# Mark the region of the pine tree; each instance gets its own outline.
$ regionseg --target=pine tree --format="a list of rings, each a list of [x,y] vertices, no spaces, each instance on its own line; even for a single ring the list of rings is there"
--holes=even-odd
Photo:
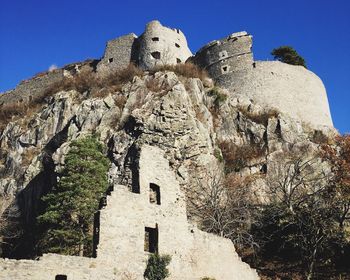
[[[104,156],[102,144],[94,137],[89,137],[71,142],[70,149],[65,158],[65,166],[56,188],[50,193],[43,197],[46,207],[45,212],[38,217],[38,223],[44,229],[43,234],[39,243],[39,251],[44,252],[49,252],[72,255],[84,255],[89,256],[92,252],[92,245],[94,214],[98,209],[100,199],[106,191],[108,187],[108,183],[107,174],[109,166],[108,159]]]
[[[274,59],[276,59],[282,62],[293,65],[300,65],[305,67],[306,69],[306,63],[303,57],[301,57],[293,47],[289,46],[281,46],[281,47],[273,49],[274,50],[270,54],[274,56]]]

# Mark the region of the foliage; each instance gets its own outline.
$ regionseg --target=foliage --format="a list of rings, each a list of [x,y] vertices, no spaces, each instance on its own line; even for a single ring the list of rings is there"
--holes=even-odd
[[[109,163],[103,152],[103,146],[96,138],[90,136],[72,142],[65,159],[65,166],[57,186],[54,190],[43,197],[46,207],[44,213],[39,216],[37,220],[40,226],[45,229],[39,244],[40,251],[45,252],[50,252],[73,255],[91,255],[92,251],[92,237],[94,214],[98,209],[100,200],[108,187],[107,173],[109,167]]]
[[[189,208],[191,213],[199,222],[202,230],[222,236],[230,239],[240,248],[244,246],[254,247],[255,243],[249,231],[253,216],[252,214],[255,209],[252,203],[252,191],[250,187],[255,178],[249,177],[242,178],[234,174],[224,175],[218,170],[214,170],[204,176],[203,180],[199,180],[195,186],[191,188],[191,194],[193,198],[189,200]]]
[[[215,280],[215,278],[206,277],[202,277],[204,278],[201,278],[201,280]]]
[[[147,264],[146,271],[145,269],[144,275],[145,279],[152,280],[162,280],[167,278],[170,274],[168,269],[167,268],[171,261],[171,257],[168,255],[164,255],[160,256],[159,254],[151,254],[149,257]]]
[[[233,172],[237,172],[248,165],[251,160],[262,157],[265,153],[265,149],[258,144],[247,144],[239,146],[229,141],[223,141],[219,143],[219,144],[225,164],[225,172],[228,173]]]
[[[208,78],[208,75],[206,71],[200,68],[196,65],[192,63],[179,63],[175,65],[170,65],[166,64],[160,65],[155,66],[154,68],[150,70],[150,73],[153,74],[159,71],[171,71],[180,76],[182,76],[188,78],[198,78],[202,80],[202,81],[207,78]]]
[[[215,109],[218,109],[222,103],[224,103],[227,99],[227,95],[221,92],[219,88],[215,87],[208,92],[208,95],[214,98],[214,103]]]
[[[332,172],[332,176],[328,190],[330,194],[336,202],[334,206],[336,210],[336,218],[341,228],[344,228],[346,222],[350,222],[350,135],[345,135],[336,137],[334,146],[328,145],[322,145],[322,157],[331,164]]]
[[[271,54],[275,57],[273,58],[276,59],[282,62],[293,65],[300,65],[305,67],[306,69],[306,64],[304,58],[301,57],[293,47],[289,46],[282,46],[272,50]]]
[[[263,214],[259,223],[254,226],[253,234],[259,242],[262,252],[264,256],[277,256],[286,261],[300,261],[306,272],[307,279],[314,279],[315,271],[318,265],[324,265],[336,255],[339,244],[346,244],[343,233],[336,225],[334,217],[334,197],[330,196],[328,190],[330,175],[322,166],[318,158],[307,158],[299,156],[294,156],[290,158],[284,154],[282,159],[275,159],[275,166],[271,166],[272,173],[267,180],[270,203],[266,205],[262,208]]]

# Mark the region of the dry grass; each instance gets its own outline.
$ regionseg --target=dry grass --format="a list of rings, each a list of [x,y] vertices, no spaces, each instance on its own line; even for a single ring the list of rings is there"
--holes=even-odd
[[[266,127],[268,124],[268,120],[271,118],[277,118],[279,115],[279,111],[275,109],[269,109],[263,112],[258,112],[260,113],[250,111],[249,108],[250,107],[238,107],[239,112],[240,112],[249,119],[256,123],[265,125]]]
[[[32,161],[34,158],[38,153],[38,149],[34,147],[30,147],[30,148],[25,149],[22,155],[22,164],[25,166],[29,166]]]
[[[103,97],[112,92],[120,91],[120,90],[124,84],[132,80],[135,76],[139,76],[143,75],[143,71],[132,64],[130,64],[127,68],[115,72],[104,77],[97,76],[96,73],[91,70],[84,70],[72,77],[64,77],[61,81],[51,84],[41,95],[35,96],[32,100],[28,102],[5,104],[0,107],[0,130],[3,130],[8,123],[13,120],[17,120],[17,119],[31,116],[33,114],[46,103],[47,97],[51,96],[60,91],[76,90],[81,93],[88,92],[94,97]],[[120,99],[118,102],[120,106],[126,102]]]
[[[265,153],[265,149],[258,144],[247,144],[240,146],[236,145],[229,141],[223,141],[218,144],[222,152],[222,155],[225,162],[225,169],[226,173],[237,172],[248,165],[251,160],[262,157]]]
[[[153,74],[160,71],[171,71],[178,75],[178,76],[182,76],[188,78],[198,78],[202,80],[202,81],[207,78],[208,78],[208,75],[206,71],[191,63],[178,63],[180,64],[172,65],[163,65],[155,66],[154,68],[150,70],[150,73]]]

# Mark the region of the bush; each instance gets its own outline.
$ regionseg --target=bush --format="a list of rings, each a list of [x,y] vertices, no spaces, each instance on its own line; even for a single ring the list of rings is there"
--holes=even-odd
[[[268,124],[268,120],[271,118],[277,118],[279,115],[279,113],[277,109],[268,109],[262,112],[255,112],[249,111],[249,107],[244,107],[240,106],[242,107],[238,107],[238,111],[248,118],[249,119],[258,124],[262,124],[265,126],[269,125]]]
[[[289,46],[281,46],[281,47],[273,49],[274,50],[270,53],[274,56],[274,59],[276,59],[282,62],[293,65],[300,65],[305,67],[306,69],[306,63],[303,57],[301,57],[293,47]]]
[[[219,88],[215,87],[208,92],[208,95],[214,98],[214,103],[215,109],[218,109],[222,103],[224,103],[227,99],[227,95],[221,92]]]
[[[149,280],[162,280],[167,278],[170,274],[167,268],[171,260],[171,258],[169,255],[165,255],[161,256],[158,254],[151,254],[149,257],[146,269],[144,273],[144,277]]]
[[[243,168],[248,166],[250,160],[261,157],[265,154],[265,149],[258,144],[247,144],[240,146],[234,144],[234,143],[228,141],[224,141],[219,143],[219,147],[220,147],[225,164],[225,172],[227,173],[240,171]]]
[[[162,65],[156,66],[152,69],[149,71],[152,75],[153,74],[160,71],[171,71],[175,73],[180,76],[182,76],[188,78],[198,78],[202,80],[203,80],[209,77],[206,71],[191,63],[178,63],[180,64],[172,65]]]

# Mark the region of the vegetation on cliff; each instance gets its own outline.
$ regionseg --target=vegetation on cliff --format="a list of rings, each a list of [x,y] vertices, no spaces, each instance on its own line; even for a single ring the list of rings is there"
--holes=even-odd
[[[306,69],[306,63],[303,57],[301,57],[293,47],[289,46],[282,46],[272,50],[271,54],[274,56],[274,59],[278,60],[285,63],[293,65],[300,65],[305,67]]]
[[[44,213],[37,218],[38,222],[45,230],[39,241],[39,251],[44,252],[49,252],[72,255],[80,255],[91,256],[93,249],[93,232],[94,214],[98,210],[100,200],[108,188],[107,174],[109,166],[109,162],[103,153],[103,145],[94,137],[89,136],[72,142],[68,153],[65,159],[65,166],[56,188],[51,192],[42,198],[46,205]]]

